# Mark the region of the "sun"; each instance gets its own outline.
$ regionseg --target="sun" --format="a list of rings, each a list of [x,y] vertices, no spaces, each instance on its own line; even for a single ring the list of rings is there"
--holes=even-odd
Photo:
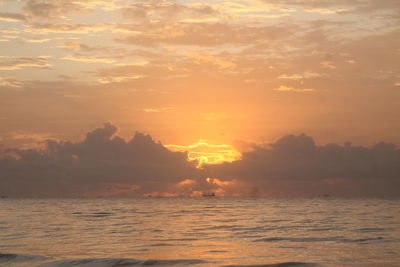
[[[218,145],[214,144],[210,144],[207,140],[199,140],[198,142],[187,146],[181,145],[166,145],[166,147],[172,151],[187,152],[189,160],[198,160],[199,164],[198,168],[205,164],[217,164],[225,162],[231,162],[236,160],[240,157],[240,153],[235,150],[232,146],[224,144]]]

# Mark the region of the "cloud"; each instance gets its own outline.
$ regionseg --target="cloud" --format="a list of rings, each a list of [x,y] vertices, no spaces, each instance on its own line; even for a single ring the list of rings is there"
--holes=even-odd
[[[316,89],[308,88],[300,88],[292,87],[284,85],[282,85],[277,88],[273,89],[274,91],[285,92],[314,92],[315,90]]]
[[[229,145],[218,145],[210,144],[205,140],[201,140],[196,143],[187,146],[177,145],[166,145],[166,147],[174,151],[188,152],[188,159],[198,159],[199,163],[199,167],[200,165],[213,163],[212,164],[224,162],[229,162],[239,159],[240,154],[236,151]]]
[[[197,21],[218,19],[217,17],[219,13],[217,10],[210,5],[204,4],[197,4],[199,3],[184,5],[175,3],[159,2],[155,2],[151,3],[142,3],[132,4],[119,9],[124,18],[131,20],[144,22],[145,23],[149,23],[161,21],[168,22],[186,21],[191,20]]]
[[[28,0],[23,8],[24,12],[33,19],[50,20],[61,17],[69,13],[74,11],[78,11],[79,7],[72,1],[63,1],[58,0],[54,1],[42,0]]]
[[[252,44],[257,41],[267,39],[271,41],[283,39],[290,36],[294,32],[296,27],[289,28],[284,25],[258,26],[254,26],[241,24],[237,25],[225,23],[182,23],[166,23],[159,22],[148,25],[135,25],[136,34],[126,34],[114,39],[119,42],[135,45],[152,46],[163,44],[188,45],[197,46],[217,46],[230,44],[245,45]]]
[[[73,41],[69,41],[67,42],[66,42],[61,46],[60,47],[70,50],[74,51],[89,52],[101,52],[106,53],[104,52],[109,52],[109,49],[106,47],[97,47],[88,45],[80,42]]]
[[[170,112],[174,110],[174,107],[162,107],[158,108],[145,108],[142,110],[146,113],[157,113]]]
[[[182,147],[174,145],[169,145],[175,152],[156,142],[148,135],[137,133],[128,141],[117,136],[117,127],[110,123],[104,123],[102,127],[95,129],[87,134],[84,140],[74,143],[66,141],[49,140],[47,134],[13,134],[15,138],[44,141],[42,148],[26,149],[0,149],[0,194],[16,197],[33,197],[37,196],[52,197],[79,196],[141,196],[145,195],[164,196],[198,196],[205,192],[214,192],[218,195],[242,196],[247,195],[278,196],[315,196],[329,194],[336,196],[399,196],[400,176],[400,150],[393,144],[381,142],[369,147],[354,146],[349,143],[342,145],[335,144],[317,145],[313,139],[305,134],[297,135],[287,135],[268,145],[253,145],[251,150],[247,149],[241,156],[220,164],[204,164],[202,169],[196,168],[198,161],[188,161],[190,146]],[[204,142],[198,142],[191,153],[197,153],[203,156],[209,155],[201,149],[211,146]],[[227,153],[231,151],[229,146],[215,145],[213,149]]]
[[[343,8],[351,10],[353,12],[380,12],[383,10],[389,10],[393,11],[399,8],[397,0],[385,0],[381,1],[369,0],[357,0],[349,2],[350,1],[332,1],[328,0],[324,1],[319,1],[297,0],[296,1],[290,0],[264,0],[264,2],[272,3],[272,4],[285,6],[299,6],[308,9],[338,9]]]
[[[318,134],[323,138],[353,139],[365,143],[382,138],[398,143],[399,125],[395,119],[400,116],[398,105],[399,93],[399,22],[394,18],[400,14],[398,0],[326,1],[285,0],[194,3],[184,2],[144,1],[61,0],[33,1],[3,1],[2,17],[24,23],[2,23],[0,40],[4,57],[0,58],[0,68],[7,73],[1,78],[0,109],[2,130],[8,132],[42,129],[47,132],[63,132],[65,122],[71,125],[65,132],[65,139],[75,135],[78,128],[91,122],[108,119],[121,123],[129,122],[161,135],[168,140],[196,140],[209,133],[220,132],[235,138],[255,140],[263,132],[271,137],[296,129]],[[244,120],[231,115],[233,113],[248,114]],[[167,112],[163,107],[175,106],[177,111]],[[51,58],[40,57],[43,50],[48,52]],[[325,15],[342,9],[350,11]],[[179,133],[172,133],[173,129],[181,129]],[[11,74],[7,70],[18,70]]]
[[[298,73],[287,75],[289,74],[283,74],[279,76],[278,75],[278,79],[292,80],[300,80],[313,78],[317,78],[322,76],[321,74],[313,72],[305,72],[303,73]]]
[[[317,8],[313,8],[311,9],[304,9],[304,11],[312,13],[329,14],[337,14],[345,12],[348,12],[349,10],[344,8],[340,9],[331,9]]]
[[[68,55],[61,58],[61,59],[65,60],[82,62],[91,63],[100,63],[111,64],[115,62],[115,60],[111,58],[106,57],[90,56],[85,56],[77,54],[73,54],[75,55]]]
[[[22,131],[17,131],[15,132],[10,132],[2,133],[2,138],[1,136],[0,141],[8,145],[5,147],[17,147],[20,149],[40,149],[44,147],[44,142],[48,140],[57,140],[52,134],[48,133],[42,133]]]
[[[26,17],[24,15],[16,13],[2,12],[0,12],[0,21],[12,22],[16,22],[25,21],[26,19]]]
[[[61,33],[84,34],[109,30],[113,30],[114,26],[110,24],[80,24],[58,23],[32,23],[26,30],[26,32],[37,34]]]
[[[18,88],[23,86],[24,82],[21,81],[13,77],[0,77],[0,88],[3,87],[11,87]]]
[[[115,10],[120,8],[120,6],[118,4],[118,0],[82,0],[84,1],[79,1],[75,2],[75,4],[83,7],[86,9],[89,9],[100,8],[104,10],[109,11]]]
[[[176,72],[167,63],[163,62],[158,62],[158,64],[144,62],[129,64],[120,64],[114,67],[110,68],[106,68],[99,70],[96,74],[99,82],[104,84],[111,83],[116,83],[129,81],[136,80],[147,77],[152,77],[152,79],[156,80],[161,78],[168,79]]]
[[[330,69],[335,69],[337,68],[332,61],[322,61],[321,63],[320,61],[321,68]]]
[[[4,56],[0,56],[0,70],[15,70],[32,67],[33,68],[50,68],[52,65],[48,63],[49,56],[27,57],[20,57]]]
[[[225,12],[235,14],[248,14],[252,15],[256,13],[261,13],[277,11],[282,12],[291,12],[295,11],[294,9],[277,4],[270,2],[272,1],[266,2],[259,1],[255,2],[247,2],[249,1],[236,2],[230,1],[232,2],[223,2],[223,4],[221,4],[221,9]]]
[[[125,76],[117,76],[99,77],[97,81],[102,84],[118,83],[130,81],[143,78],[146,76],[140,75],[127,75]]]
[[[400,185],[400,150],[392,144],[381,142],[369,147],[352,146],[349,142],[343,145],[333,144],[321,146],[316,145],[313,139],[305,134],[284,136],[272,144],[263,146],[253,145],[253,151],[243,153],[241,159],[230,163],[225,163],[218,165],[209,165],[206,171],[221,179],[229,181],[235,179],[246,184],[247,188],[242,188],[242,193],[250,195],[281,195],[314,196],[329,194],[337,196],[400,196],[398,189]]]
[[[156,20],[154,21],[161,20],[170,20],[176,18],[177,15],[183,11],[184,7],[185,6],[174,3],[155,3],[151,4],[132,4],[128,6],[121,9],[121,12],[124,17],[129,19],[147,21]]]
[[[346,63],[351,64],[355,64],[356,62],[356,61],[349,59],[350,60],[345,60]]]
[[[116,136],[117,128],[110,123],[104,123],[103,127],[94,130],[88,133],[83,141],[76,143],[47,140],[46,148],[41,150],[35,149],[28,150],[14,149],[6,150],[0,158],[0,195],[19,196],[106,196],[115,195],[124,196],[140,195],[155,192],[165,192],[187,179],[194,179],[198,176],[197,161],[188,162],[186,153],[170,151],[147,135],[138,132],[128,141]]]
[[[26,38],[22,39],[22,40],[29,43],[43,43],[51,41],[52,40],[48,38],[44,38],[38,39],[39,38],[31,39],[27,39]]]
[[[190,51],[186,53],[188,57],[193,58],[197,64],[205,63],[209,63],[217,66],[218,68],[223,69],[232,69],[236,67],[235,63],[231,62],[232,61],[225,60],[219,57],[205,53],[197,51]]]
[[[27,0],[23,7],[23,11],[30,19],[39,20],[52,20],[65,19],[67,15],[75,13],[83,13],[91,11],[95,8],[100,8],[109,11],[117,9],[118,7],[115,0],[103,1],[105,0],[83,0],[79,1],[61,0]]]

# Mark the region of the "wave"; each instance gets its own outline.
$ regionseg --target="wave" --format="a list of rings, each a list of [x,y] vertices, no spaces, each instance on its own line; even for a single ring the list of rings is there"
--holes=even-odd
[[[132,259],[82,259],[80,260],[67,260],[52,262],[42,266],[45,267],[68,267],[72,266],[89,267],[111,267],[134,266],[186,266],[209,263],[209,262],[201,260],[194,259],[190,260],[149,260],[143,261]],[[281,263],[268,264],[250,265],[226,265],[221,267],[317,267],[318,265],[313,263],[295,262],[283,262]]]
[[[42,261],[48,259],[48,258],[40,256],[29,255],[15,254],[4,253],[0,253],[0,264],[14,264],[28,262]]]
[[[52,267],[70,267],[74,266],[85,267],[107,267],[150,266],[188,266],[207,263],[207,261],[196,259],[186,259],[164,260],[144,260],[121,258],[98,258],[78,259],[56,260],[40,256],[26,255],[6,253],[0,253],[0,266],[29,266]]]
[[[255,240],[255,242],[281,242],[285,241],[294,242],[316,242],[333,241],[337,241],[340,239],[335,237],[331,238],[326,238],[308,237],[304,238],[282,237],[272,237],[270,238],[264,238]]]
[[[75,260],[66,260],[56,261],[44,264],[43,267],[70,267],[74,266],[87,267],[120,267],[125,266],[123,267],[132,266],[187,266],[206,263],[208,262],[202,260],[196,259],[169,260],[148,260],[124,259],[77,259]]]
[[[269,264],[251,265],[228,265],[222,267],[316,267],[319,265],[312,263],[294,262],[284,262],[280,263]]]
[[[208,261],[197,259],[186,259],[164,260],[143,260],[123,258],[98,258],[76,259],[56,260],[40,256],[11,254],[4,254],[0,253],[0,266],[23,266],[29,266],[52,267],[118,267],[141,266],[188,266],[204,264],[211,265],[209,264],[215,265]],[[221,267],[299,267],[315,267],[319,266],[313,263],[295,262],[283,262],[281,263],[250,265],[226,265]],[[211,251],[221,253],[226,251]]]
[[[379,236],[379,237],[364,238],[356,239],[349,239],[341,237],[306,237],[302,238],[290,237],[277,237],[263,238],[254,240],[254,242],[334,242],[355,243],[360,243],[381,242],[388,242],[392,241],[384,238],[384,237]]]
[[[99,212],[87,213],[77,212],[73,212],[72,215],[83,218],[88,217],[88,218],[92,217],[96,218],[107,217],[115,215],[114,213],[106,212]]]
[[[389,228],[359,228],[361,229],[357,229],[353,231],[366,233],[379,232],[383,232],[392,231],[395,229]]]

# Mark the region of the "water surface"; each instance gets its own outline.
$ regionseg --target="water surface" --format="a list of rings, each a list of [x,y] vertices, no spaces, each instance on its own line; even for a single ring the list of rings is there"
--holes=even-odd
[[[303,266],[400,266],[400,200],[378,199],[341,199],[325,198],[303,199],[237,198],[211,198],[142,198],[118,199],[0,199],[0,266],[160,266],[236,266],[240,265]]]

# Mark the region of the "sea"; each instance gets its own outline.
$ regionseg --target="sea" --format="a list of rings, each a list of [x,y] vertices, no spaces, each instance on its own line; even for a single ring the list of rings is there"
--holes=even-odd
[[[184,198],[174,197],[169,198],[144,197],[140,198],[36,199],[0,199],[0,266],[44,266],[48,267],[69,266],[101,267],[118,266],[285,266],[400,266],[400,199],[386,199],[368,198],[349,199],[325,197],[313,198],[211,197]]]

